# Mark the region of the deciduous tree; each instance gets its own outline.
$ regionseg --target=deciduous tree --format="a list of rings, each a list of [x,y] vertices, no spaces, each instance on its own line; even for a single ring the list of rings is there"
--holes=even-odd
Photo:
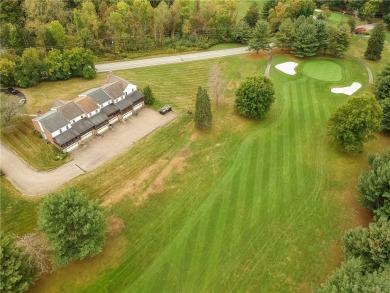
[[[348,25],[344,24],[340,25],[341,26],[328,25],[328,42],[327,49],[330,54],[337,56],[343,56],[344,54],[347,50],[349,46],[351,41],[351,37],[350,28]]]
[[[270,31],[268,22],[267,22],[263,20],[259,20],[256,25],[252,33],[252,37],[249,42],[249,49],[254,51],[258,54],[259,50],[267,50],[269,49],[270,39]]]
[[[366,142],[375,138],[373,133],[381,129],[381,123],[383,115],[383,111],[378,102],[372,94],[367,93],[357,97],[351,97],[332,114],[328,122],[328,133],[333,141],[345,152],[356,153],[361,153],[363,150],[363,144]]]
[[[263,118],[270,109],[272,104],[275,100],[274,93],[275,95],[273,84],[271,80],[265,76],[255,76],[251,77],[248,77],[239,87],[236,92],[235,107],[239,114],[252,118]]]
[[[71,75],[70,68],[69,64],[60,51],[56,49],[52,49],[54,50],[49,51],[48,55],[44,60],[44,65],[47,79],[52,80],[50,81],[60,80],[64,80],[69,79]]]
[[[42,57],[38,50],[34,48],[25,49],[19,62],[16,67],[15,72],[15,77],[17,85],[21,87],[28,87],[36,84],[40,81],[43,68],[43,64]]]
[[[16,63],[12,60],[8,58],[1,56],[0,59],[0,83],[1,85],[6,87],[10,87],[15,85],[15,69]]]
[[[91,50],[76,47],[69,50],[64,50],[64,59],[68,62],[70,69],[72,77],[77,77],[94,78],[96,75],[96,69],[94,64],[95,58],[96,58]]]
[[[23,112],[24,106],[24,104],[20,103],[20,98],[17,96],[11,95],[7,95],[3,93],[0,93],[0,106],[1,122],[5,122],[6,123],[10,122],[12,117],[18,114]]]
[[[34,264],[29,262],[27,256],[22,249],[16,247],[15,242],[12,236],[0,232],[0,291],[4,293],[12,293],[25,292],[28,288],[36,279],[38,275],[38,271]]]
[[[384,218],[388,220],[390,219],[390,153],[382,155],[370,155],[368,159],[370,170],[362,172],[359,178],[358,189],[361,194],[359,201],[363,205],[374,212],[376,218]]]
[[[384,47],[385,35],[385,27],[383,22],[381,22],[376,25],[374,29],[372,30],[371,35],[368,41],[367,48],[364,55],[368,60],[371,60],[376,61],[381,59],[381,55]]]
[[[98,254],[102,251],[105,240],[105,235],[107,228],[104,216],[104,210],[95,202],[89,200],[74,188],[50,195],[39,205],[38,225],[41,231],[47,235],[54,257],[55,263],[60,266],[64,265],[73,260],[80,259]]]
[[[197,93],[195,107],[195,112],[194,119],[196,127],[201,130],[207,130],[211,128],[212,124],[212,116],[210,104],[210,99],[208,95],[206,90],[201,87],[199,87]]]
[[[383,116],[382,123],[383,129],[387,130],[388,132],[390,129],[390,98],[386,98],[386,99],[379,101],[380,104],[383,110]]]

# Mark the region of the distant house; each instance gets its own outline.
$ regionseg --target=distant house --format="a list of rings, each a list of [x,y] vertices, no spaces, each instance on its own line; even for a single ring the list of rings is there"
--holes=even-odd
[[[56,100],[49,111],[33,119],[33,124],[36,130],[40,132],[43,138],[47,141],[59,147],[64,151],[71,151],[86,140],[94,135],[103,133],[109,129],[109,125],[129,117],[137,110],[141,109],[144,105],[144,97],[142,93],[138,92],[136,85],[130,83],[125,80],[110,73],[107,77],[105,84],[99,88],[94,88],[82,93],[72,101]]]

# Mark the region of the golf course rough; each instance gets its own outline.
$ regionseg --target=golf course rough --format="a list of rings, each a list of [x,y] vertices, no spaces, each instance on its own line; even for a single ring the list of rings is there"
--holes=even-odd
[[[342,80],[342,70],[340,66],[335,62],[331,61],[327,59],[316,59],[318,60],[309,61],[304,64],[303,69],[303,73],[308,77],[323,81],[330,82],[334,82]]]

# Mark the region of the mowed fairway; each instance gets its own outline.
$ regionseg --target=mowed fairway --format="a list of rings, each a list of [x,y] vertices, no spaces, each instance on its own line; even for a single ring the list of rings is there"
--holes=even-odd
[[[123,193],[111,208],[111,214],[123,220],[126,227],[119,235],[109,238],[104,253],[96,257],[72,264],[55,272],[37,283],[31,292],[309,292],[312,285],[324,280],[340,259],[340,237],[345,229],[362,220],[340,203],[340,195],[348,188],[351,175],[359,172],[366,155],[353,158],[339,154],[327,139],[325,125],[330,113],[347,98],[342,95],[330,94],[331,87],[355,81],[362,83],[363,87],[358,93],[367,89],[367,76],[363,67],[350,59],[332,61],[338,64],[342,75],[340,81],[323,81],[306,76],[302,70],[305,63],[326,59],[293,60],[299,63],[296,76],[289,76],[272,67],[271,75],[277,94],[277,100],[267,118],[259,121],[246,120],[237,116],[232,110],[234,89],[245,76],[264,71],[266,60],[256,61],[244,56],[224,58],[221,62],[227,89],[224,104],[214,111],[214,130],[210,133],[202,134],[192,130],[192,123],[185,117],[143,141],[114,163],[76,180],[77,185],[85,191],[103,199]],[[193,104],[196,87],[205,84],[208,70],[216,61],[208,61],[127,71],[120,74],[141,85],[152,83],[160,99],[173,105],[182,113]],[[118,185],[120,181],[135,176],[131,171],[133,166],[136,175],[144,160],[133,161],[142,151],[151,153],[152,148],[159,148],[160,156],[172,162],[181,158],[181,164],[174,164],[163,180],[163,185],[152,189],[132,190],[134,185]],[[293,59],[287,56],[274,55],[273,66]],[[149,198],[140,204],[133,195],[148,194]],[[160,175],[151,171],[149,180],[159,181]],[[114,164],[120,162],[128,167],[118,172]],[[344,160],[353,161],[345,165],[336,165]],[[178,143],[171,142],[175,136]]]

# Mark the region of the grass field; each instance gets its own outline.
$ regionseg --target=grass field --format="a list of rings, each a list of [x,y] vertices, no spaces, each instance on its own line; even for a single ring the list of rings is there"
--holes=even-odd
[[[330,88],[358,81],[364,85],[360,92],[368,88],[367,75],[363,67],[352,59],[331,59],[339,66],[342,76],[340,81],[322,81],[308,77],[303,70],[305,63],[329,61],[325,58],[313,58],[302,61],[286,55],[274,55],[273,65],[288,61],[298,62],[297,75],[289,76],[272,68],[271,73],[278,99],[266,119],[258,121],[246,120],[236,115],[232,109],[235,89],[244,77],[264,71],[266,60],[253,55],[245,55],[220,59],[124,71],[117,74],[142,86],[150,83],[157,96],[157,106],[168,102],[181,114],[181,118],[149,136],[108,164],[71,182],[67,186],[74,185],[110,207],[110,216],[122,219],[126,228],[109,238],[102,255],[79,262],[75,262],[40,280],[30,291],[35,292],[273,292],[309,292],[313,284],[319,284],[340,262],[342,233],[350,227],[366,223],[369,217],[354,199],[356,181],[360,170],[366,166],[366,157],[369,152],[384,150],[390,141],[388,137],[382,136],[368,145],[365,153],[358,156],[341,155],[326,137],[325,124],[330,113],[345,100],[346,96],[330,94]],[[212,132],[202,134],[194,130],[191,117],[185,114],[187,108],[192,108],[197,85],[206,85],[209,68],[216,62],[222,66],[227,90],[222,105],[213,109],[214,120]],[[22,221],[20,231],[29,231],[35,228],[33,208],[27,205],[29,213]],[[18,212],[14,209],[6,217],[16,217]],[[7,185],[10,194],[18,194]]]
[[[34,117],[26,116],[19,116],[17,117],[13,117],[10,124],[5,127],[1,127],[1,141],[4,143],[30,166],[37,170],[46,171],[54,169],[69,161],[70,157],[66,157],[65,159],[57,159],[52,146],[43,141],[40,134],[35,132],[31,120]]]

